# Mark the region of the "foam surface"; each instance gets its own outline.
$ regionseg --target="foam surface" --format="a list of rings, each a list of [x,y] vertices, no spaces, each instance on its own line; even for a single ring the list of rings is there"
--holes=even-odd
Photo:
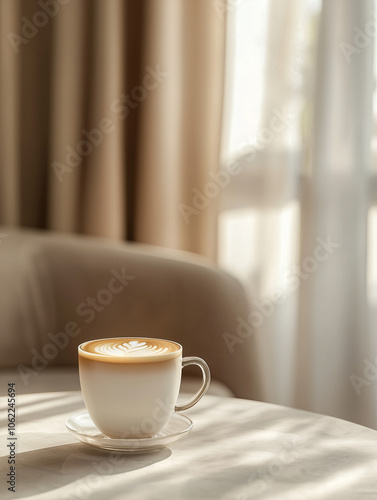
[[[174,342],[172,342],[160,339],[144,338],[114,338],[112,339],[101,339],[84,343],[81,347],[81,351],[90,355],[99,355],[108,358],[121,358],[125,359],[134,358],[153,358],[180,352],[180,346]]]

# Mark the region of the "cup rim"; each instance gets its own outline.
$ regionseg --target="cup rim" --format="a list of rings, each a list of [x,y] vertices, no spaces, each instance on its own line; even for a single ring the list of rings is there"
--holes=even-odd
[[[79,357],[101,362],[130,364],[131,363],[161,362],[179,357],[182,353],[183,350],[182,345],[175,341],[161,338],[143,337],[138,337],[134,336],[132,337],[112,337],[98,338],[85,341],[78,345],[78,353]],[[134,357],[116,356],[89,352],[84,350],[84,346],[92,342],[118,340],[120,339],[125,340],[130,340],[161,341],[173,344],[179,347],[178,349],[172,352],[166,353],[156,354],[152,356],[140,356]]]

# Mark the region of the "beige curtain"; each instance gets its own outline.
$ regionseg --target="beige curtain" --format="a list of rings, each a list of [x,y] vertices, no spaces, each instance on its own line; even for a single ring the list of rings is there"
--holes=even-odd
[[[185,218],[179,206],[193,207],[194,187],[200,191],[208,180],[208,172],[217,171],[222,107],[225,22],[209,0],[0,0],[0,151],[0,224],[45,228],[58,231],[83,233],[118,239],[127,239],[192,251],[213,257],[215,253],[216,229],[216,203],[211,202],[208,207]]]

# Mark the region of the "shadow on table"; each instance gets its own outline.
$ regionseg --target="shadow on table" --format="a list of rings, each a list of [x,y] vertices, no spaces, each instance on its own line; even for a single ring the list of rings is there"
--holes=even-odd
[[[11,498],[22,498],[50,491],[53,499],[53,491],[75,481],[76,483],[70,491],[66,498],[90,498],[92,492],[109,476],[114,476],[147,467],[169,457],[172,452],[167,448],[154,452],[132,455],[100,451],[80,443],[75,443],[40,449],[17,454],[17,463],[16,494],[12,494]],[[8,457],[0,457],[0,477],[5,477],[9,470]]]
[[[63,413],[69,413],[73,414],[76,412],[84,411],[85,409],[84,405],[81,399],[72,397],[68,394],[61,394],[61,395],[49,398],[48,403],[49,407],[46,407],[46,399],[40,399],[37,395],[33,403],[22,403],[18,405],[18,413],[17,422],[18,424],[34,422],[42,419],[53,418],[62,414]],[[42,404],[44,405],[42,409]]]
[[[206,415],[191,434],[191,446],[197,450],[194,458],[186,463],[186,473],[182,478],[182,489],[189,498],[204,498],[208,499],[231,498],[236,500],[256,498],[290,498],[298,499],[309,498],[309,489],[312,498],[336,498],[349,499],[360,498],[364,492],[369,494],[364,498],[377,498],[377,479],[374,473],[377,467],[377,457],[373,443],[377,441],[375,431],[339,419],[274,405],[245,403],[239,402],[236,412],[232,412],[232,402],[206,400],[195,412],[195,416]]]

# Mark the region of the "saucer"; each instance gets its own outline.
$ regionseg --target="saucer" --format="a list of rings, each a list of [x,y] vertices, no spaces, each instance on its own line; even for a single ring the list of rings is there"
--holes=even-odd
[[[66,422],[66,427],[71,434],[84,443],[103,450],[116,451],[131,453],[151,451],[157,450],[165,447],[185,437],[190,431],[193,425],[192,421],[185,415],[177,413],[173,413],[165,426],[159,433],[152,437],[135,439],[114,439],[103,435],[94,424],[87,411],[71,417]]]

